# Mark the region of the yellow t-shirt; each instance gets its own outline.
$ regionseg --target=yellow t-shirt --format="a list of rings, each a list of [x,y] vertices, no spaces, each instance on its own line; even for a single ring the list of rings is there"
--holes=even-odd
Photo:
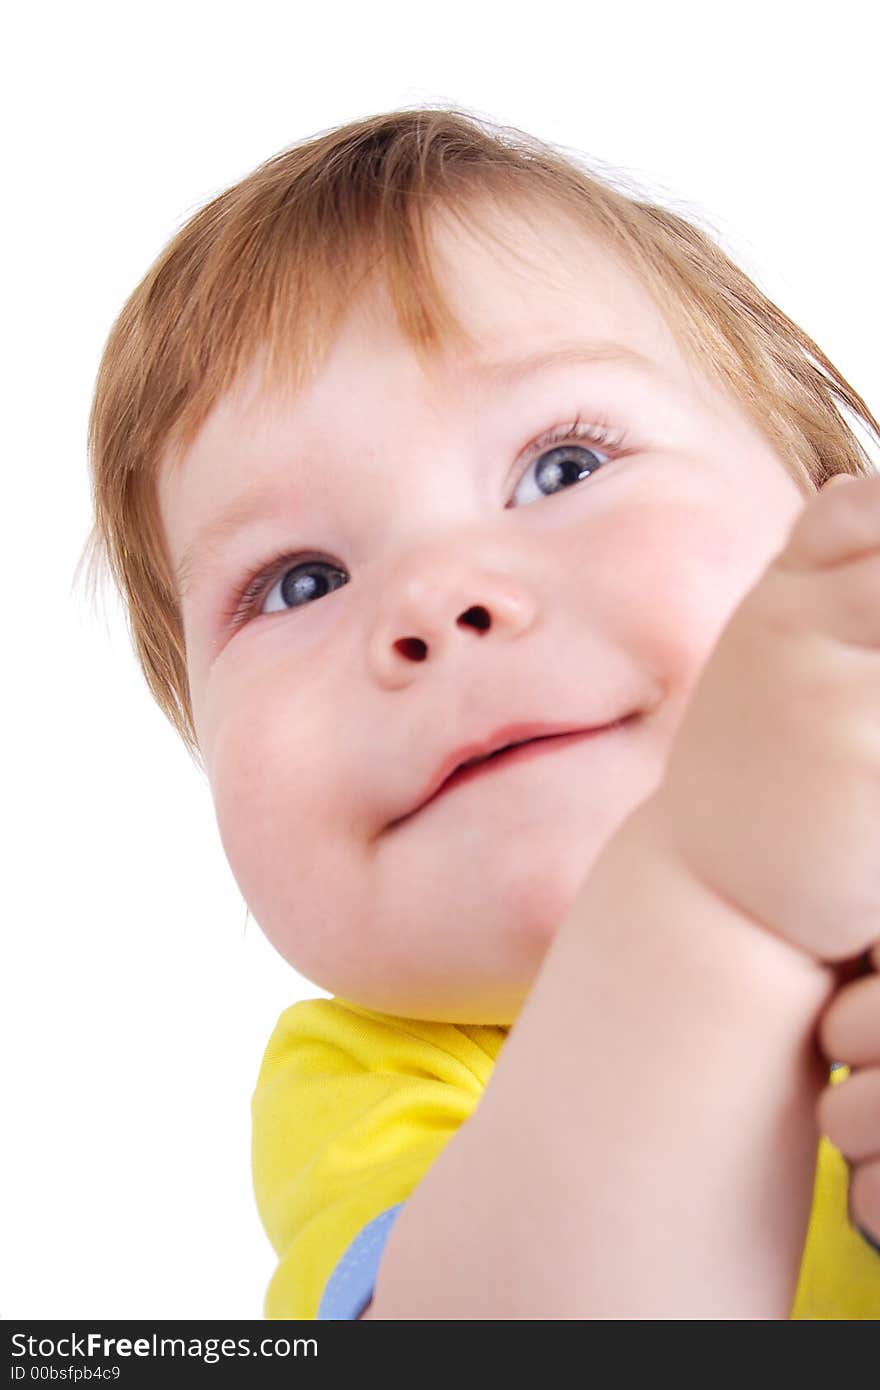
[[[373,1220],[406,1200],[462,1122],[473,1112],[485,1089],[509,1029],[496,1026],[431,1023],[376,1013],[338,998],[306,1000],[283,1012],[265,1052],[252,1102],[254,1188],[261,1219],[280,1261],[265,1298],[265,1315],[271,1319],[316,1319],[327,1283],[343,1256]],[[792,1319],[874,1319],[880,1316],[880,1258],[849,1225],[847,1214],[847,1167],[840,1153],[824,1138],[820,1139],[813,1204]]]

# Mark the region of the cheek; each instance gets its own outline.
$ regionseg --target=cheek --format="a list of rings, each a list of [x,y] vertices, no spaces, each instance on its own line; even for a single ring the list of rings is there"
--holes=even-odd
[[[593,554],[601,572],[608,575],[619,618],[647,633],[654,631],[687,642],[689,633],[696,637],[725,594],[737,588],[737,558],[716,525],[711,535],[705,525],[706,517],[691,509],[654,503],[629,510],[616,526],[608,528]]]
[[[246,643],[231,644],[213,668],[209,692],[202,705],[205,728],[205,760],[221,841],[229,866],[253,919],[282,956],[320,985],[323,977],[322,963],[349,952],[352,933],[365,914],[363,857],[354,852],[363,839],[358,809],[353,809],[350,749],[341,742],[340,679],[318,650],[291,637],[283,620]]]
[[[279,723],[241,721],[218,732],[211,781],[219,832],[228,863],[248,910],[265,936],[288,963],[323,988],[336,988],[331,964],[349,953],[364,907],[362,885],[346,839],[336,831],[324,771]]]
[[[302,727],[295,698],[271,693],[271,681],[258,690],[255,685],[227,692],[226,714],[214,723],[209,774],[219,833],[229,864],[248,906],[262,924],[264,918],[272,915],[280,897],[289,893],[291,882],[303,882],[329,829],[329,811],[322,802],[322,789],[326,789],[327,777],[316,756],[317,730]]]
[[[673,707],[680,711],[728,620],[784,542],[788,521],[773,523],[737,511],[735,502],[726,510],[716,495],[702,503],[666,503],[657,499],[630,510],[593,545],[591,574],[607,574],[604,620],[626,650],[636,653],[666,688]],[[602,603],[593,584],[592,605]]]

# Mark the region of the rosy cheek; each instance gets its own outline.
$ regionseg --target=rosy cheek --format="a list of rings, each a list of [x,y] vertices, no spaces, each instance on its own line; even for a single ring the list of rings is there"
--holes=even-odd
[[[242,793],[246,783],[243,766],[236,754],[236,749],[220,739],[214,746],[214,755],[210,770],[211,788],[218,828],[227,854],[231,856],[238,837],[238,825],[250,816],[251,811],[249,797]]]

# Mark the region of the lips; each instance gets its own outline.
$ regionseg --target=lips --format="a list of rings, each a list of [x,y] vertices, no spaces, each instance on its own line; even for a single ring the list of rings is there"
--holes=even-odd
[[[400,819],[404,819],[421,809],[443,791],[447,782],[459,781],[462,767],[471,764],[481,764],[507,748],[572,735],[591,734],[613,726],[609,725],[589,726],[530,722],[507,725],[496,730],[485,739],[458,747],[444,759],[410,809]],[[621,724],[624,720],[613,721]]]

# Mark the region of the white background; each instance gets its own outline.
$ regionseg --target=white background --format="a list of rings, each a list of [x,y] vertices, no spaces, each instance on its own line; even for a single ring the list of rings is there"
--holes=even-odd
[[[164,243],[199,206],[280,149],[346,121],[409,104],[450,101],[621,169],[712,226],[761,287],[807,330],[878,413],[878,321],[876,36],[865,0],[779,4],[497,3],[295,5],[252,0],[238,6],[161,0],[138,6],[81,2],[20,7],[7,28],[3,107],[3,599],[3,842],[2,1077],[3,1169],[0,1184],[0,1317],[9,1318],[257,1318],[275,1261],[251,1197],[249,1103],[262,1052],[283,1007],[322,992],[294,973],[260,937],[223,858],[207,786],[146,692],[115,599],[94,613],[71,581],[90,524],[85,428],[98,361],[113,319]]]

